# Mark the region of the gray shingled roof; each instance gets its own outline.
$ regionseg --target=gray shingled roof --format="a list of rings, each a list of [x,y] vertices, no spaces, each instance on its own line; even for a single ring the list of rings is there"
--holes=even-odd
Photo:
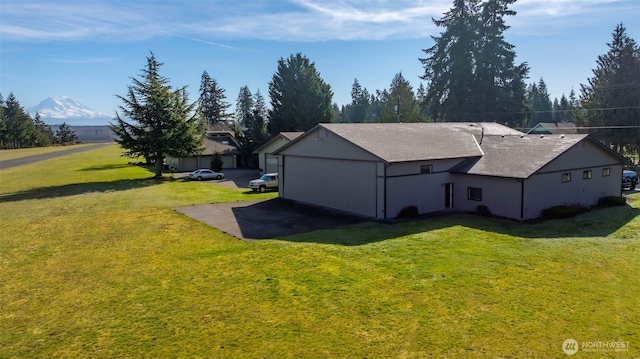
[[[280,132],[279,134],[273,137],[262,145],[257,148],[252,152],[254,153],[258,153],[263,149],[267,147],[272,143],[283,136],[286,139],[290,142],[294,140],[304,134],[304,132]]]
[[[210,155],[216,153],[216,152],[224,155],[231,154],[240,154],[240,152],[235,145],[230,142],[229,144],[225,144],[217,140],[207,138],[204,142],[203,147],[204,147],[202,155]]]
[[[467,163],[466,168],[458,168],[457,171],[472,174],[525,179],[529,177],[570,148],[585,139],[589,135],[544,135],[505,136],[485,135],[482,139],[481,147],[485,155],[473,163]],[[480,143],[480,136],[475,137]]]
[[[351,142],[387,162],[398,162],[482,156],[483,152],[474,138],[474,134],[481,135],[484,127],[484,134],[523,134],[519,131],[494,123],[359,123],[355,124],[323,124],[319,125]]]

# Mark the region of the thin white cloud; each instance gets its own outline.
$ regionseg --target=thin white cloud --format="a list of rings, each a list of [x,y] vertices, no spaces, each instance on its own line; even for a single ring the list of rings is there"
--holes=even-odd
[[[0,35],[4,41],[135,41],[161,36],[177,36],[211,45],[226,47],[222,42],[233,39],[255,39],[301,41],[347,40],[377,40],[393,38],[423,38],[438,31],[430,19],[439,18],[452,6],[452,0],[284,0],[258,1],[199,0],[133,1],[105,0],[86,1],[72,0],[3,0]],[[511,7],[519,13],[507,22],[517,26],[519,32],[536,31],[549,28],[568,27],[602,11],[640,11],[637,0],[520,0]]]

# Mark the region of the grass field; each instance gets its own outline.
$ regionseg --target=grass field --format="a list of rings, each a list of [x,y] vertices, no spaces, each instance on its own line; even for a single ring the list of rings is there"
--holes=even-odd
[[[30,148],[7,150],[0,150],[0,160],[10,160],[14,159],[27,157],[41,154],[57,152],[64,151],[68,150],[72,148],[83,147],[88,147],[92,144],[77,144],[79,145],[67,146],[60,146],[42,147]]]
[[[172,206],[274,197],[197,182],[149,179],[153,174],[143,167],[129,166],[115,146],[0,171],[0,358],[80,357],[85,358],[191,357],[280,358],[564,357],[562,342],[570,337],[581,343],[624,342],[629,346],[621,351],[581,349],[573,357],[640,357],[640,196],[634,195],[627,206],[595,210],[570,220],[525,224],[461,214],[395,224],[369,223],[277,239],[246,243],[171,210]]]

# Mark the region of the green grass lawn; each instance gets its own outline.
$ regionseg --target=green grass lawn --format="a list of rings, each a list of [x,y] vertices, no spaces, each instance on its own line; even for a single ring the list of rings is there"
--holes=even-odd
[[[28,148],[20,149],[0,150],[0,161],[5,160],[9,160],[43,154],[64,151],[74,148],[81,147],[87,147],[93,144],[78,144],[71,146],[56,146],[44,147]]]
[[[173,206],[274,197],[197,182],[149,179],[153,174],[145,167],[129,166],[115,146],[0,171],[0,357],[43,358],[55,357],[112,358],[165,357],[287,358],[564,357],[561,345],[569,337],[581,342],[611,341],[630,342],[627,352],[579,352],[572,357],[640,357],[640,196],[634,194],[628,206],[596,210],[572,219],[528,224],[461,214],[393,224],[369,223],[271,240],[246,243],[173,211]]]

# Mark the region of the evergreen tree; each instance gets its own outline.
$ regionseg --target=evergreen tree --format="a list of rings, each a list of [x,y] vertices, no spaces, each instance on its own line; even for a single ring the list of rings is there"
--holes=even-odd
[[[231,105],[224,100],[226,100],[225,89],[220,88],[216,80],[210,77],[206,70],[204,71],[201,77],[200,95],[198,102],[198,109],[204,119],[208,125],[214,126],[222,124],[227,124],[232,115],[227,112]]]
[[[35,133],[35,146],[44,147],[52,145],[55,141],[55,137],[51,127],[42,121],[40,115],[36,112],[34,119]],[[77,135],[74,140],[77,139]]]
[[[210,169],[215,172],[219,172],[221,171],[224,164],[224,162],[221,154],[217,152],[215,152],[212,156],[210,162]]]
[[[431,48],[423,50],[428,56],[420,60],[425,69],[425,73],[421,78],[428,82],[428,88],[423,102],[428,106],[430,117],[439,121],[498,121],[510,124],[522,122],[526,112],[525,86],[524,81],[528,73],[528,67],[526,63],[514,65],[515,53],[512,45],[505,41],[503,34],[509,27],[505,24],[504,17],[515,15],[514,11],[507,9],[515,0],[489,0],[482,3],[478,0],[454,0],[453,7],[440,20],[433,20],[436,26],[446,28],[440,35],[431,37],[435,43]]]
[[[271,99],[271,109],[269,113],[268,133],[275,135],[283,131],[305,131],[320,123],[327,123],[332,122],[332,98],[333,94],[329,85],[324,82],[315,68],[315,64],[299,53],[286,59],[282,58],[278,61],[278,67],[269,84],[269,95]]]
[[[429,106],[430,108],[427,98],[427,90],[423,83],[421,82],[416,92],[416,99],[418,103],[422,117],[427,121],[432,121],[429,114]]]
[[[199,153],[204,139],[204,128],[200,117],[192,113],[196,104],[189,104],[185,86],[174,90],[170,85],[167,78],[160,75],[159,70],[162,64],[157,61],[153,53],[147,59],[147,66],[143,69],[141,78],[132,78],[133,82],[125,96],[116,96],[125,103],[119,107],[121,113],[116,112],[116,123],[109,125],[116,137],[116,142],[126,151],[124,155],[130,157],[144,156],[148,161],[155,163],[155,177],[162,177],[164,155],[183,157]],[[127,122],[122,118],[128,118],[132,122]]]
[[[77,135],[66,122],[63,122],[56,131],[55,135],[55,139],[57,143],[62,144],[74,144],[77,140]]]
[[[431,36],[435,43],[431,48],[423,50],[429,57],[420,60],[425,69],[425,73],[421,78],[428,82],[427,102],[431,105],[430,112],[431,116],[438,120],[471,120],[472,105],[471,100],[474,87],[474,50],[478,41],[476,30],[479,26],[478,12],[479,0],[454,0],[453,7],[439,20],[433,20],[434,24],[445,29],[439,36]]]
[[[241,128],[246,127],[246,123],[247,119],[251,114],[253,110],[254,106],[254,98],[248,86],[243,86],[241,88],[236,101],[236,113],[235,117],[236,121]]]
[[[5,148],[14,149],[30,147],[32,146],[34,141],[35,127],[32,118],[28,115],[15,97],[11,92],[4,103],[3,116],[4,137],[3,142]]]
[[[268,116],[268,109],[266,103],[266,102],[259,89],[258,89],[254,95],[254,113],[259,116],[266,120]]]
[[[387,97],[384,107],[383,107],[378,120],[380,122],[420,122],[424,120],[423,118],[412,88],[408,81],[402,76],[402,73],[399,73],[394,76],[390,86],[390,92]]]
[[[352,100],[349,111],[348,117],[345,122],[359,123],[364,122],[369,122],[370,118],[369,116],[370,106],[370,96],[367,89],[361,86],[356,77],[352,86],[351,95]]]
[[[253,151],[266,142],[267,138],[265,120],[267,111],[264,99],[258,90],[255,95],[252,95],[248,87],[244,86],[239,92],[236,110],[237,121],[232,127],[240,146],[239,148],[243,155],[241,158],[245,165],[254,166]]]
[[[544,80],[541,78],[537,84],[535,83],[530,84],[527,89],[527,99],[531,106],[533,112],[530,114],[527,126],[532,127],[539,123],[546,123],[553,122],[552,110],[553,106]]]
[[[556,98],[553,104],[553,122],[573,122],[573,112],[574,110],[566,96],[563,93],[561,98],[560,96],[560,101]]]
[[[597,68],[593,70],[593,77],[588,79],[588,84],[581,86],[581,94],[580,99],[584,110],[579,112],[579,126],[606,127],[592,133],[607,145],[611,145],[617,150],[621,152],[625,150],[630,153],[636,152],[640,157],[640,101],[640,49],[637,43],[626,34],[626,29],[623,24],[618,24],[614,30],[612,42],[607,44],[609,49],[606,54],[598,56],[597,62]],[[628,127],[623,129],[614,129],[619,126]]]
[[[4,149],[7,148],[5,144],[6,144],[7,138],[7,131],[5,113],[5,103],[3,95],[0,92],[0,149]]]
[[[332,122],[338,123],[342,123],[347,122],[345,118],[344,117],[345,110],[345,106],[340,107],[335,101],[332,105],[332,114],[333,112],[332,118]]]

